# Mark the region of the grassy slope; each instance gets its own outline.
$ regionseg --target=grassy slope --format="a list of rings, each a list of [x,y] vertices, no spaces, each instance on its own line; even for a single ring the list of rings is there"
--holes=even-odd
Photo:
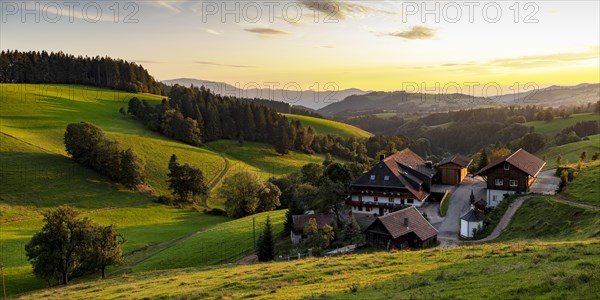
[[[535,127],[535,131],[541,133],[551,136],[559,132],[563,129],[574,125],[579,122],[585,121],[596,120],[600,121],[600,116],[596,114],[588,113],[582,113],[580,114],[574,114],[569,117],[565,119],[561,118],[555,118],[552,122],[540,121],[535,121],[529,122],[522,124],[528,127],[532,126]]]
[[[588,159],[590,159],[593,154],[600,151],[600,134],[598,135],[588,136],[589,140],[581,141],[564,145],[551,147],[537,154],[540,157],[546,157],[547,164],[545,169],[556,168],[556,159],[560,154],[561,160],[565,163],[574,163],[580,160],[580,156],[583,151],[587,152]]]
[[[188,162],[201,167],[209,179],[217,177],[227,163],[218,152],[224,152],[232,157],[230,172],[235,169],[235,163],[250,167],[255,171],[280,175],[290,171],[285,169],[286,163],[296,169],[305,163],[322,161],[322,157],[305,155],[296,153],[283,157],[273,155],[274,151],[265,145],[248,143],[245,148],[226,149],[236,144],[228,141],[217,142],[205,148],[196,148],[165,138],[159,134],[150,132],[134,119],[120,115],[118,111],[133,96],[150,101],[159,101],[161,97],[150,95],[139,95],[87,87],[59,85],[0,84],[0,219],[4,222],[0,236],[0,242],[4,250],[1,261],[7,268],[8,293],[12,294],[41,287],[43,283],[32,276],[30,267],[23,254],[23,246],[41,226],[40,214],[43,210],[62,204],[69,204],[83,210],[85,215],[105,224],[114,223],[127,239],[126,252],[136,249],[135,259],[144,258],[173,244],[180,239],[209,228],[228,219],[153,204],[151,199],[141,194],[124,190],[96,173],[80,166],[66,156],[62,139],[66,125],[71,122],[90,121],[102,128],[108,136],[119,141],[123,147],[131,147],[145,159],[151,187],[160,194],[166,194],[166,166],[171,153],[177,154],[181,161]],[[221,201],[214,199],[216,205]]]
[[[271,299],[314,298],[323,299],[340,298],[344,299],[441,298],[478,298],[487,297],[509,299],[517,297],[556,298],[594,298],[600,296],[600,289],[597,284],[599,277],[596,271],[600,266],[600,241],[575,243],[525,243],[518,245],[496,244],[410,252],[380,252],[369,254],[354,254],[328,258],[234,266],[222,266],[203,269],[185,269],[157,272],[141,273],[73,285],[65,288],[40,291],[24,298],[71,299],[103,298],[108,295],[115,298],[179,298],[196,297],[207,299],[267,298]]]
[[[195,267],[211,265],[221,262],[227,261],[247,255],[249,250],[253,248],[253,219],[255,220],[256,238],[262,231],[267,216],[270,216],[273,227],[273,231],[277,237],[282,232],[285,219],[285,210],[279,211],[267,212],[221,224],[205,231],[201,231],[172,247],[163,251],[152,257],[142,262],[133,268],[134,271],[143,271],[163,269],[170,269],[186,267]]]
[[[517,212],[508,227],[500,236],[496,241],[523,240],[541,239],[546,240],[573,240],[586,239],[594,237],[600,237],[600,211],[581,208],[554,201],[552,197],[538,196],[526,200]]]
[[[570,182],[563,193],[572,200],[600,207],[600,192],[598,188],[600,185],[600,161],[586,163],[574,181]]]
[[[581,171],[574,181],[570,182],[564,192],[556,196],[537,196],[526,200],[517,212],[506,230],[501,234],[497,241],[542,239],[547,240],[571,240],[586,239],[594,237],[600,237],[600,210],[582,208],[555,201],[555,197],[575,202],[580,202],[600,206],[598,198],[598,188],[600,181],[600,162],[591,162],[584,165]]]
[[[360,137],[364,138],[369,137],[374,135],[357,127],[350,125],[342,123],[329,120],[305,116],[288,114],[284,114],[288,119],[293,120],[300,120],[303,126],[310,126],[314,128],[317,132],[317,134],[327,134],[338,135],[344,137]]]

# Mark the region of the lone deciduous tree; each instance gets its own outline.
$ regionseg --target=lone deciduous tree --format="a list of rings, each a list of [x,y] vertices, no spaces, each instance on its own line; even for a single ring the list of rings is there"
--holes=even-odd
[[[35,275],[48,281],[49,285],[52,279],[56,279],[57,283],[68,284],[70,277],[77,272],[81,274],[91,270],[104,270],[106,266],[118,263],[122,260],[120,246],[123,243],[118,241],[118,235],[114,230],[114,226],[101,227],[87,218],[79,218],[79,213],[73,208],[66,206],[61,206],[55,210],[44,213],[44,225],[41,231],[35,234],[25,248],[28,259],[31,263]]]
[[[178,195],[181,201],[192,201],[192,203],[196,203],[196,196],[200,195],[204,196],[208,195],[208,189],[202,171],[199,169],[189,165],[190,164],[180,165],[177,161],[177,156],[173,153],[168,166],[169,170],[168,177],[169,188],[174,195]],[[206,202],[202,204],[206,207]],[[206,196],[201,198],[206,199]]]

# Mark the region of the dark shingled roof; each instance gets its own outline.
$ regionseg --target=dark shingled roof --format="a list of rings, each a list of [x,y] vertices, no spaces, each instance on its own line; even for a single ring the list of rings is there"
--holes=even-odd
[[[413,232],[423,241],[428,239],[437,235],[438,231],[431,225],[415,207],[410,207],[405,209],[379,217],[378,219],[383,225],[394,239],[409,233]],[[406,226],[405,219],[408,219],[408,226]]]
[[[484,220],[484,214],[481,212],[475,209],[471,209],[471,210],[461,217],[461,220],[464,220],[468,222],[479,222]]]
[[[460,154],[453,154],[455,155],[444,158],[442,161],[439,162],[438,166],[441,166],[449,163],[453,163],[464,168],[466,168],[472,163],[472,159],[464,155]]]
[[[422,200],[426,198],[429,194],[419,188],[424,183],[417,175],[431,178],[436,174],[437,170],[425,166],[425,161],[418,155],[407,148],[383,159],[373,168],[368,172],[364,173],[350,185],[355,186],[383,187],[400,188],[404,188],[414,195],[417,199]],[[371,175],[375,175],[375,179],[371,180]],[[389,180],[384,180],[387,175]]]
[[[321,230],[326,225],[332,225],[334,222],[334,213],[317,213],[319,214],[299,215],[293,215],[292,217],[293,223],[293,227],[295,231],[304,231],[304,225],[312,218],[316,219],[318,229]]]
[[[522,149],[520,149],[515,152],[509,156],[500,158],[478,171],[474,175],[486,174],[488,170],[489,170],[504,162],[506,162],[531,176],[536,176],[542,169],[545,165],[547,163],[537,157]]]

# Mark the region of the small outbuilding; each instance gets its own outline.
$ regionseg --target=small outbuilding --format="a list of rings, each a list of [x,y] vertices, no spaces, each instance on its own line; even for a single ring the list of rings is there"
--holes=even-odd
[[[471,210],[461,217],[460,228],[460,235],[465,238],[474,238],[474,231],[478,231],[483,229],[484,213],[473,207]]]
[[[468,172],[468,168],[473,160],[466,156],[459,154],[455,154],[446,158],[439,162],[438,167],[438,179],[441,184],[450,185],[454,185],[458,184],[462,182],[466,176]]]
[[[304,234],[304,227],[307,222],[311,219],[315,219],[317,224],[317,228],[320,232],[327,225],[334,226],[335,222],[335,215],[332,213],[319,213],[317,214],[293,215],[292,218],[293,224],[293,228],[291,231],[291,240],[293,244],[297,244],[304,240],[305,240],[309,237]]]
[[[424,248],[437,241],[437,235],[438,231],[431,225],[415,207],[411,207],[382,216],[378,217],[365,231],[366,239],[367,243],[375,247],[389,249]]]

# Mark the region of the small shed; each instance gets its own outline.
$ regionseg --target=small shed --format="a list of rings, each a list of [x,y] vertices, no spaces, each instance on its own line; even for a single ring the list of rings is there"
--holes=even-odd
[[[482,229],[483,227],[484,213],[475,208],[471,208],[471,210],[461,217],[460,230],[460,236],[467,238],[474,238],[474,228],[478,231]]]
[[[367,243],[375,247],[388,249],[423,248],[437,241],[437,231],[423,216],[415,207],[410,207],[405,209],[382,216],[378,217],[365,231],[366,239]]]
[[[455,154],[440,161],[437,167],[439,171],[438,176],[441,184],[450,185],[455,185],[461,183],[466,176],[468,172],[468,168],[473,160],[466,156],[459,154]]]
[[[291,231],[291,240],[293,244],[297,244],[304,240],[308,238],[304,233],[304,227],[307,222],[311,219],[315,219],[317,224],[317,228],[320,232],[326,225],[334,226],[335,222],[335,217],[333,213],[320,213],[316,214],[294,215],[292,217],[293,224],[293,228]]]

